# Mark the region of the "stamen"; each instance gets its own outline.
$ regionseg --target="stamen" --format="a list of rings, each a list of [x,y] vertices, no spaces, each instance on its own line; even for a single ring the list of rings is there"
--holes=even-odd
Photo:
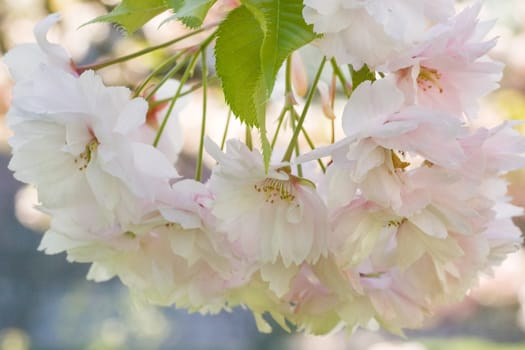
[[[254,190],[260,193],[263,193],[265,197],[265,201],[269,203],[275,203],[276,200],[287,201],[285,202],[291,203],[295,200],[295,196],[293,193],[293,186],[290,180],[282,180],[271,178],[266,178],[262,183],[254,185]]]
[[[85,150],[76,157],[74,158],[74,162],[78,167],[78,171],[82,171],[86,169],[90,162],[92,157],[92,153],[96,151],[97,148],[99,143],[98,143],[97,139],[92,139],[86,146]]]
[[[401,159],[396,153],[395,151],[391,150],[391,156],[393,165],[395,169],[400,169],[404,170],[406,167],[410,166],[410,163],[402,160]],[[405,155],[406,154],[402,151],[399,151],[399,153],[403,158]]]
[[[399,227],[407,221],[407,219],[406,218],[402,218],[398,220],[389,220],[386,224],[385,226],[388,227]]]
[[[399,227],[401,225],[401,221],[390,220],[387,224],[386,226],[389,227]]]
[[[441,94],[444,90],[439,81],[443,75],[437,70],[432,68],[429,68],[424,66],[420,66],[420,72],[417,78],[417,82],[423,91],[428,91],[426,90],[431,89],[436,86]]]

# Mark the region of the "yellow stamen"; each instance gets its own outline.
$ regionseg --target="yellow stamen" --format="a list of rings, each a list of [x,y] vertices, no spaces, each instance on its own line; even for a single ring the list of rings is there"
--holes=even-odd
[[[442,77],[441,73],[437,70],[432,68],[424,67],[426,66],[420,66],[420,72],[417,78],[417,84],[421,87],[423,91],[428,91],[426,90],[431,89],[434,87],[438,88],[439,92],[443,93],[444,90],[439,81]]]
[[[265,197],[265,201],[269,203],[273,203],[277,200],[281,200],[290,203],[295,200],[295,196],[293,193],[293,186],[290,180],[282,180],[271,178],[267,178],[259,184],[254,184],[254,188],[258,193],[263,193]]]
[[[96,139],[92,139],[86,146],[84,152],[80,153],[77,157],[74,158],[74,163],[78,166],[78,170],[81,171],[85,170],[89,164],[92,158],[92,153],[96,151],[97,148],[99,143]]]
[[[395,169],[404,169],[410,165],[410,163],[408,162],[402,161],[397,154],[393,151],[391,151],[391,156],[393,165]],[[402,152],[399,153],[403,156],[404,156],[404,153]]]

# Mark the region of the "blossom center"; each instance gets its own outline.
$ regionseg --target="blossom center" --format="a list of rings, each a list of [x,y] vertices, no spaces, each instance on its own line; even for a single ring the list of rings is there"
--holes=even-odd
[[[95,152],[99,144],[97,139],[95,138],[90,141],[86,146],[84,152],[80,153],[77,157],[74,158],[74,162],[77,166],[79,171],[82,171],[86,169],[90,162],[92,158],[92,153]]]
[[[277,200],[286,201],[288,204],[294,201],[296,197],[293,192],[293,187],[292,183],[288,180],[282,180],[271,178],[267,178],[259,184],[254,184],[254,189],[258,192],[264,194],[265,201],[269,203],[273,203]]]
[[[410,162],[407,162],[401,159],[398,155],[394,150],[391,150],[391,157],[394,168],[397,169],[405,170],[409,165],[410,167]],[[405,154],[403,151],[399,151],[400,155],[404,158]]]
[[[417,78],[417,82],[420,87],[424,92],[430,89],[437,88],[439,93],[443,93],[443,88],[440,83],[440,78],[441,80],[442,74],[437,70],[432,68],[421,66],[420,68],[420,72]]]

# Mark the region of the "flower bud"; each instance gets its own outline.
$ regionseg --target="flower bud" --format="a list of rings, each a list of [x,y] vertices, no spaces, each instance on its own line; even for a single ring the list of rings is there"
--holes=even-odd
[[[291,58],[292,62],[291,67],[291,77],[293,87],[298,96],[304,97],[307,93],[308,87],[308,78],[304,64],[300,55],[297,51],[293,51]]]

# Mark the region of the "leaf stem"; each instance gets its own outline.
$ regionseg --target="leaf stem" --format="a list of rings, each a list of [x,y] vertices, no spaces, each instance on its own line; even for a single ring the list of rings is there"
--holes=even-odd
[[[251,150],[253,150],[253,142],[252,138],[251,129],[247,124],[245,127],[245,142],[247,147]]]
[[[292,93],[291,74],[291,69],[292,61],[291,56],[290,54],[286,60],[285,75],[285,95]]]

